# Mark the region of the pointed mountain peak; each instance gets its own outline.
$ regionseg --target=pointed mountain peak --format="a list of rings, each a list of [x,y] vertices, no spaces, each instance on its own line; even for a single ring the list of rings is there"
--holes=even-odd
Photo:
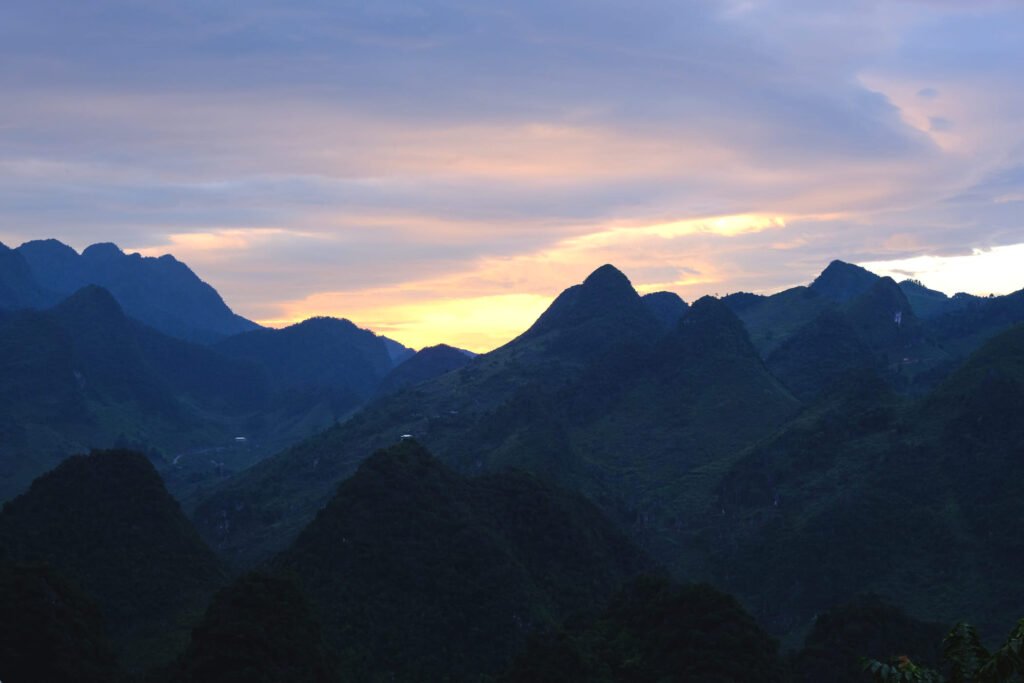
[[[817,294],[841,303],[845,303],[865,292],[879,279],[877,275],[859,266],[834,259],[808,288]]]
[[[108,321],[125,317],[122,309],[111,293],[104,288],[96,285],[88,285],[80,289],[60,303],[54,310],[59,314],[72,314],[76,316],[89,316],[98,321]]]
[[[529,330],[512,343],[521,342],[555,333],[562,337],[560,344],[564,348],[575,347],[577,355],[588,355],[630,338],[657,336],[658,322],[648,310],[626,276],[611,265],[605,265],[593,272],[585,281],[562,292]]]
[[[82,252],[82,256],[87,258],[101,260],[106,260],[118,258],[124,256],[123,252],[115,243],[100,243],[94,244],[88,247]]]
[[[590,288],[598,288],[606,290],[613,289],[633,289],[629,279],[619,270],[610,264],[605,264],[593,271],[583,282],[583,287]]]

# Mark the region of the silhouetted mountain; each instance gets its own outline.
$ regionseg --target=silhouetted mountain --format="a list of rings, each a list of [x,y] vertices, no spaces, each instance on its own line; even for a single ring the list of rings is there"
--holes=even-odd
[[[956,309],[927,321],[926,325],[928,332],[944,346],[954,356],[964,358],[997,334],[1013,325],[1024,322],[1024,289],[1003,296],[979,297],[963,294],[957,294],[951,299],[958,304]]]
[[[332,683],[339,680],[336,658],[324,644],[320,627],[304,597],[291,580],[249,573],[215,595],[201,622],[193,629],[190,646],[177,663],[159,676],[153,676],[148,680],[172,683],[277,683],[285,681],[303,683]]]
[[[783,664],[777,653],[778,645],[754,621],[733,598],[707,585],[674,586],[664,580],[640,579],[617,595],[606,611],[597,618],[577,623],[565,631],[535,639],[499,680],[506,683],[625,683],[636,681],[727,681],[737,683],[780,683],[785,680]]]
[[[662,291],[650,293],[642,297],[642,301],[649,311],[662,325],[666,329],[672,329],[685,314],[688,308],[687,303],[675,293]]]
[[[240,332],[257,328],[256,324],[233,313],[213,288],[198,278],[186,265],[167,255],[156,258],[124,253],[115,245],[108,243],[91,245],[80,255],[71,248],[54,239],[27,242],[16,250],[26,261],[35,279],[42,288],[66,296],[88,285],[99,285],[110,291],[128,315],[172,336],[192,341],[210,342]]]
[[[906,297],[916,316],[921,319],[930,319],[956,310],[964,306],[969,302],[978,298],[973,296],[964,294],[951,298],[942,292],[925,287],[922,283],[914,280],[904,280],[899,283],[900,288]]]
[[[370,331],[359,328],[347,320],[319,316],[282,329],[262,329],[244,333],[219,342],[214,348],[227,356],[256,363],[267,369],[272,385],[276,391],[293,394],[319,390],[330,403],[336,419],[359,404],[374,393],[381,380],[392,369],[392,362],[384,342]]]
[[[814,293],[839,303],[845,303],[854,299],[867,292],[880,277],[861,267],[838,260],[834,260],[826,268],[812,283],[808,288]]]
[[[111,647],[105,636],[102,618],[95,604],[51,569],[37,565],[12,565],[0,561],[0,679],[9,683],[35,683],[39,681],[75,681],[83,683],[108,683],[122,679]]]
[[[33,276],[27,263],[19,252],[15,251],[0,243],[0,309],[18,310],[28,308],[41,308],[52,303],[55,297],[42,289]]]
[[[567,359],[584,360],[603,353],[618,345],[641,342],[658,336],[659,328],[657,320],[649,311],[624,274],[610,265],[604,265],[593,272],[582,284],[571,287],[560,294],[550,306],[530,328],[508,345],[533,354],[563,356]]]
[[[838,303],[806,287],[793,288],[768,296],[730,296],[722,299],[742,321],[752,341],[763,357],[767,358],[794,334],[824,312],[838,308]]]
[[[674,331],[665,334],[621,274],[605,266],[583,284],[563,292],[530,331],[496,351],[475,358],[463,368],[376,400],[348,421],[249,470],[197,504],[196,522],[209,542],[241,564],[250,564],[283,548],[329,498],[337,482],[352,474],[365,454],[411,433],[457,471],[475,474],[515,466],[588,496],[669,564],[688,561],[693,528],[679,522],[711,492],[701,468],[771,433],[796,410],[796,401],[766,370],[739,322],[723,304],[708,298],[697,303]]]
[[[0,518],[0,552],[15,562],[45,562],[78,584],[96,599],[115,644],[131,666],[169,658],[175,645],[186,636],[185,625],[225,579],[217,560],[201,540],[166,490],[157,472],[143,455],[125,451],[104,451],[67,459],[54,470],[34,481],[29,491],[4,505]]]
[[[100,287],[87,286],[48,312],[23,311],[0,319],[0,432],[6,436],[0,443],[0,501],[24,489],[30,481],[71,453],[129,442],[159,449],[188,449],[229,441],[252,411],[265,405],[268,396],[265,383],[256,367],[235,362],[207,348],[171,338],[126,317],[113,297]]]
[[[521,472],[465,480],[444,467],[414,441],[405,441],[364,461],[354,476],[342,483],[330,503],[273,564],[276,569],[297,577],[317,608],[330,643],[346,652],[348,675],[354,680],[476,680],[480,674],[500,670],[533,631],[552,627],[568,614],[602,604],[623,582],[648,565],[639,552],[584,499],[551,488]]]
[[[378,388],[378,394],[390,393],[425,381],[458,369],[468,364],[472,358],[464,351],[444,344],[423,348],[413,356],[396,367],[383,379]]]
[[[767,362],[772,371],[798,396],[807,400],[851,372],[874,371],[898,389],[910,388],[917,377],[949,361],[949,355],[927,337],[924,327],[915,315],[901,289],[889,277],[874,280],[868,289],[839,308],[826,310],[787,339],[769,355]]]
[[[380,336],[381,341],[383,342],[394,367],[396,367],[414,356],[416,352],[415,350],[407,347],[396,341],[384,336]]]

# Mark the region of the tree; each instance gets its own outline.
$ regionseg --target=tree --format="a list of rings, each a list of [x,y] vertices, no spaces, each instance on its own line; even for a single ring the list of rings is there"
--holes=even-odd
[[[890,664],[871,659],[863,660],[864,670],[871,675],[875,683],[1019,683],[1024,681],[1024,619],[1021,619],[1010,633],[1004,645],[991,654],[982,644],[975,628],[967,623],[958,623],[946,637],[943,644],[943,656],[949,667],[949,678],[931,669],[919,667],[906,657],[900,657]]]

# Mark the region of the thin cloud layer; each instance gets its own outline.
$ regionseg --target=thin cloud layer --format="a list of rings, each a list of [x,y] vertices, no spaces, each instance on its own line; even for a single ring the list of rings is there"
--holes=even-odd
[[[0,11],[0,240],[9,243],[54,235],[79,248],[103,240],[149,254],[171,252],[194,267],[243,315],[276,324],[315,314],[342,315],[416,345],[445,341],[484,351],[510,338],[557,292],[608,260],[622,267],[642,291],[668,287],[688,297],[739,290],[768,291],[807,281],[832,258],[891,266],[947,288],[950,257],[1024,243],[1024,96],[1017,82],[1024,69],[1024,8],[1014,2],[739,2],[461,2],[276,2],[178,1],[75,3],[13,0]],[[956,289],[988,292],[995,281],[1015,290],[1013,274],[987,281],[968,268]],[[989,268],[1012,268],[1003,257]]]

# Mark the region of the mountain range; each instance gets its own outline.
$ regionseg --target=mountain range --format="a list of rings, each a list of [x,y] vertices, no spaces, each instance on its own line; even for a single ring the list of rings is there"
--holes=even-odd
[[[55,294],[64,275],[37,276],[28,254],[59,252],[50,242],[0,251],[0,372],[0,496],[11,499],[0,514],[0,604],[23,604],[44,629],[68,628],[75,639],[65,653],[101,678],[146,670],[146,680],[217,680],[246,669],[252,680],[414,680],[425,672],[435,680],[661,680],[687,675],[717,680],[858,680],[853,655],[886,657],[901,644],[933,663],[936,623],[967,619],[996,634],[1019,617],[1024,553],[1014,523],[1023,514],[1020,406],[1024,404],[1024,290],[1001,297],[947,296],[911,281],[899,283],[836,260],[810,284],[769,296],[741,293],[687,303],[671,292],[639,295],[624,274],[607,264],[561,294],[529,329],[499,349],[477,356],[443,345],[414,352],[342,319],[315,318],[281,330],[254,328],[191,338],[187,330],[214,330],[201,316],[169,334],[111,290],[92,282],[66,296]],[[147,280],[153,261],[101,245],[74,258],[138,262],[122,271]],[[69,453],[113,444],[144,452],[108,451],[67,459]],[[60,613],[39,602],[48,589],[67,597]],[[784,658],[772,637],[805,649]],[[36,652],[50,645],[25,641]]]

